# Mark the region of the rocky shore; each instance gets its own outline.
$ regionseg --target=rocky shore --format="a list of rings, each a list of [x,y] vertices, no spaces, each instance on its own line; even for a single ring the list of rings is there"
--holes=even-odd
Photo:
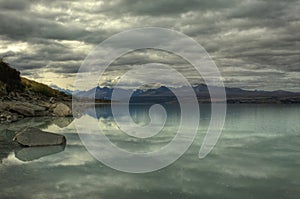
[[[53,100],[55,99],[51,97],[49,101],[39,100],[34,101],[28,100],[30,101],[22,100],[10,100],[0,101],[0,122],[14,122],[20,119],[27,117],[41,117],[45,116],[60,117],[71,117],[72,115],[71,106],[71,102],[69,101],[59,101]]]
[[[60,151],[61,148],[57,148],[57,145],[63,146],[66,144],[66,140],[65,136],[49,132],[46,132],[34,127],[29,124],[24,127],[20,127],[8,134],[13,136],[5,136],[8,129],[5,129],[6,123],[10,126],[17,126],[19,120],[29,118],[46,117],[50,118],[55,117],[72,117],[71,100],[71,96],[56,90],[44,84],[20,76],[20,72],[13,68],[1,59],[0,60],[0,125],[0,143],[9,149],[17,151],[16,154],[23,160],[29,160],[37,158],[50,153],[43,149],[36,153],[36,150],[26,150],[19,147],[43,147],[56,146],[54,152]],[[1,130],[4,126],[4,134]],[[29,154],[29,156],[23,154]]]
[[[26,117],[41,117],[45,116],[60,117],[68,117],[72,116],[71,105],[71,96],[70,96],[51,88],[44,84],[36,82],[20,76],[20,72],[10,66],[5,62],[1,58],[0,63],[0,122],[14,122]]]

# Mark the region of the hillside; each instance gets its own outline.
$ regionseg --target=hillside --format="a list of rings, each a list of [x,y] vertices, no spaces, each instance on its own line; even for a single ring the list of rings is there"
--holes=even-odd
[[[68,96],[64,93],[56,90],[46,85],[20,76],[20,72],[13,68],[7,63],[2,60],[0,60],[0,97],[4,97],[8,95],[13,92],[14,93],[18,93],[19,95],[26,94],[36,95],[43,98],[55,97],[58,98],[68,98]]]
[[[20,72],[13,68],[7,63],[0,59],[0,122],[13,122],[25,117],[55,116],[63,117],[72,115],[71,108],[71,96],[64,93],[56,90],[46,85],[20,76]]]
[[[1,59],[0,60],[0,95],[5,95],[12,91],[23,91],[24,89],[24,87],[21,82],[20,72],[15,69],[12,68],[6,63]]]

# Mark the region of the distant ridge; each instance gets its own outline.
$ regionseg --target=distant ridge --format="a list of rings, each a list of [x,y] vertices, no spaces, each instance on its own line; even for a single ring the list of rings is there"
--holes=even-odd
[[[62,88],[54,84],[50,84],[49,87],[51,87],[51,88],[64,93],[68,95],[72,95],[73,91],[71,90]]]
[[[300,93],[279,90],[275,91],[265,91],[257,90],[253,91],[245,90],[239,88],[235,88],[225,87],[227,98],[227,103],[300,103]],[[172,102],[176,101],[176,97],[170,89],[162,85],[161,87],[153,89],[148,89],[144,90],[138,89],[134,91],[131,97],[131,102],[138,103],[151,103]],[[76,93],[76,97],[93,98],[105,100],[111,100],[113,88],[103,87],[98,86],[94,88],[87,91],[81,91]],[[205,103],[210,102],[210,97],[207,86],[204,84],[200,84],[193,87],[194,90],[199,102]],[[175,88],[181,91],[181,93],[184,93],[186,89],[185,87]],[[132,92],[131,90],[119,89],[118,92]],[[188,101],[188,96],[186,96]]]

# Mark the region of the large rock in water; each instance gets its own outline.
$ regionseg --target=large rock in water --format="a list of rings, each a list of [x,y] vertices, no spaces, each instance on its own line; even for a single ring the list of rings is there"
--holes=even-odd
[[[24,129],[17,133],[13,140],[20,144],[20,145],[25,146],[33,147],[34,146],[47,146],[62,145],[66,144],[66,140],[65,136],[48,132],[42,131],[39,129],[31,127],[28,127]]]
[[[59,102],[53,110],[54,115],[57,116],[61,117],[72,116],[72,112],[70,108],[70,107],[65,104],[61,103],[60,104]]]

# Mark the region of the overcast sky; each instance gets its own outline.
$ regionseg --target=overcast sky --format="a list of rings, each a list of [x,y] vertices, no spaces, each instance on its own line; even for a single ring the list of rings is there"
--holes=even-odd
[[[77,1],[65,0],[0,0],[0,55],[8,56],[4,59],[20,71],[25,76],[47,84],[54,84],[64,88],[72,89],[74,78],[78,69],[89,52],[100,42],[116,33],[133,28],[147,27],[151,26],[167,28],[182,32],[199,42],[207,51],[215,62],[221,72],[226,86],[253,89],[275,90],[282,89],[300,92],[300,0],[294,0],[138,0],[106,0],[102,1],[86,0]],[[101,81],[101,85],[109,85],[116,80],[123,70],[127,70],[129,66],[154,62],[177,66],[182,69],[187,65],[181,58],[171,54],[155,51],[141,51],[123,57],[115,61],[111,70]],[[193,70],[187,70],[186,75],[193,84],[200,82]]]

